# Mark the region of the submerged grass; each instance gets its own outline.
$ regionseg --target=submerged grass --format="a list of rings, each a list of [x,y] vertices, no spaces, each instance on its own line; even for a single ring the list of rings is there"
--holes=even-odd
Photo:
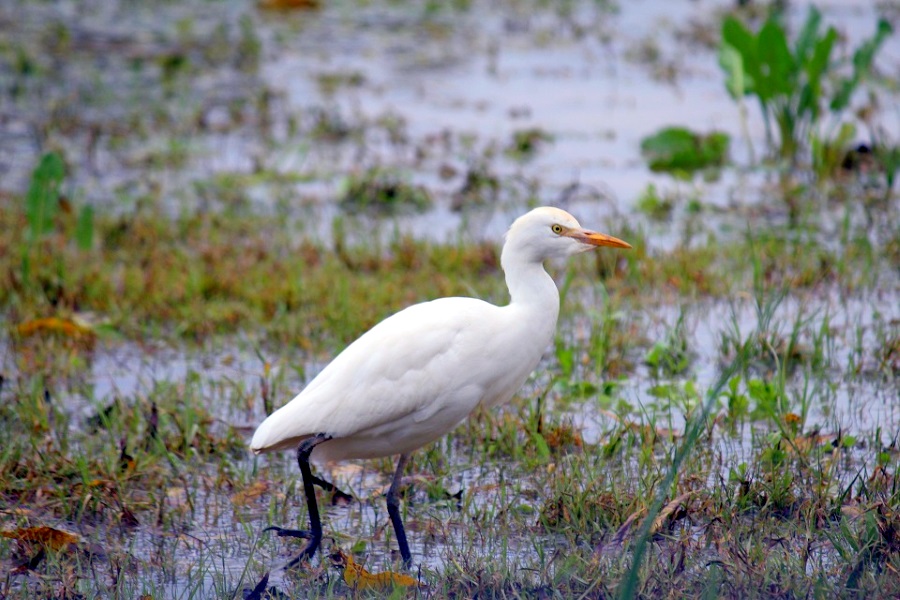
[[[835,180],[833,186],[766,188],[761,206],[715,214],[693,199],[683,241],[660,246],[653,236],[671,234],[675,203],[650,211],[660,221],[609,231],[635,245],[631,252],[602,252],[572,261],[561,274],[563,309],[558,336],[537,377],[502,411],[477,413],[447,437],[413,456],[404,483],[404,508],[420,585],[392,596],[508,598],[715,597],[900,597],[900,498],[897,400],[900,351],[896,309],[900,240],[890,200],[856,206],[860,183]],[[143,195],[123,187],[122,209],[111,213],[68,198],[65,167],[87,172],[106,151],[39,165],[33,192],[0,203],[0,530],[0,598],[244,598],[258,585],[272,597],[383,597],[348,583],[326,558],[283,572],[297,545],[260,532],[268,524],[304,526],[307,517],[292,455],[249,458],[245,442],[255,423],[301,388],[323,361],[387,314],[414,302],[452,294],[506,301],[497,240],[444,242],[376,234],[393,222],[375,218],[359,232],[352,216],[309,225],[291,187],[334,173],[283,174],[258,163],[251,173],[221,172],[193,182],[199,205],[174,215],[158,190]],[[198,43],[157,46],[128,68],[147,79],[153,92],[120,115],[93,126],[102,146],[141,149],[120,159],[124,168],[163,173],[193,162],[192,134],[257,129],[266,144],[278,145],[279,133],[324,145],[351,142],[362,151],[373,126],[399,145],[403,117],[378,125],[331,108],[280,118],[272,90],[213,102],[203,94],[175,101],[177,88],[209,66],[232,64],[246,76],[265,58],[251,20],[241,18],[237,29],[224,24]],[[344,507],[321,495],[327,541],[373,572],[397,568],[383,497],[394,466],[386,459],[346,465],[333,475],[356,499]],[[65,74],[66,34],[18,50],[17,92],[31,97]],[[460,210],[498,203],[501,171],[489,152],[474,157],[454,202]],[[349,214],[362,204],[426,204],[417,186],[380,181],[375,171],[346,188]],[[520,167],[548,150],[546,132],[523,129],[512,141]],[[256,213],[248,197],[261,182],[291,191],[272,214]],[[83,131],[89,120],[69,109],[50,114],[44,129]],[[322,88],[363,87],[366,76],[319,75]],[[126,381],[103,387],[101,370],[120,360]],[[103,104],[81,88],[74,106]],[[133,91],[113,78],[102,89]],[[172,359],[158,350],[166,344],[180,349]],[[92,37],[70,39],[78,52]],[[187,40],[193,23],[187,17],[181,27]]]
[[[564,321],[545,375],[500,414],[480,414],[412,461],[404,508],[422,565],[416,595],[428,597],[651,597],[663,594],[746,597],[897,594],[900,453],[887,430],[846,431],[828,416],[835,389],[870,380],[887,395],[896,389],[895,336],[891,322],[833,325],[850,314],[786,309],[828,293],[849,299],[885,284],[894,239],[879,248],[867,237],[846,235],[832,245],[817,244],[796,229],[771,230],[662,250],[649,247],[642,232],[621,235],[635,242],[635,251],[574,260],[564,278]],[[77,533],[79,542],[71,551],[45,551],[25,541],[0,540],[11,574],[1,590],[7,598],[46,594],[176,597],[238,597],[289,556],[292,546],[258,533],[267,524],[303,523],[302,499],[291,456],[252,461],[244,451],[245,428],[303,384],[304,372],[274,371],[264,356],[287,344],[313,356],[330,354],[390,311],[418,300],[452,294],[473,294],[502,302],[505,296],[495,243],[442,244],[397,236],[386,242],[325,244],[301,237],[282,219],[222,213],[187,214],[174,218],[145,209],[126,216],[94,215],[95,244],[87,250],[70,241],[71,214],[60,212],[23,278],[15,252],[1,254],[0,268],[9,284],[0,293],[16,370],[0,389],[0,428],[8,442],[0,451],[0,487],[6,531],[47,524]],[[251,382],[210,380],[197,370],[157,381],[134,394],[96,397],[87,373],[98,348],[158,338],[203,345],[246,330],[257,332],[243,343],[260,357]],[[326,528],[334,544],[353,551],[357,563],[390,569],[392,543],[380,493],[393,465],[382,460],[343,476],[359,502],[327,511]],[[271,578],[269,585],[294,597],[334,597],[352,593],[325,561]],[[736,295],[752,305],[749,330],[738,316],[711,329],[721,342],[694,339],[692,303],[733,303]],[[0,208],[0,246],[20,247],[25,216],[13,203]],[[644,315],[673,304],[681,307],[661,341],[648,333]],[[91,316],[79,329],[19,327],[38,318]],[[717,382],[696,378],[703,360],[730,362],[741,356],[740,369],[717,367]],[[577,414],[601,416],[595,439],[585,440]],[[654,384],[638,402],[631,391],[646,375]],[[853,366],[842,367],[838,349],[855,345]]]

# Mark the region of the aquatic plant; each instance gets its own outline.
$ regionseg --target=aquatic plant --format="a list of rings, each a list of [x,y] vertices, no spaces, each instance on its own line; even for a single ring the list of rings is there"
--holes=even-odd
[[[690,179],[696,172],[723,166],[727,159],[730,138],[726,133],[716,131],[705,135],[694,132],[684,127],[665,127],[654,134],[641,139],[641,153],[652,171],[670,173],[677,178]]]
[[[39,241],[58,229],[57,217],[62,208],[71,213],[70,203],[63,197],[61,189],[66,173],[66,168],[61,156],[54,152],[48,152],[42,156],[34,170],[25,199],[25,211],[27,227],[22,250],[21,273],[23,282],[28,282],[32,276],[32,253],[35,248],[40,249]],[[80,211],[71,234],[78,247],[83,250],[89,249],[93,242],[93,207],[85,204]]]
[[[833,26],[821,32],[821,13],[814,7],[810,7],[805,23],[794,40],[789,43],[787,29],[776,13],[769,17],[758,32],[753,32],[736,17],[728,15],[722,24],[719,62],[726,76],[726,88],[735,101],[751,94],[757,98],[766,127],[767,138],[770,146],[776,147],[779,158],[792,164],[797,162],[801,150],[808,149],[813,135],[824,135],[818,128],[826,107],[837,121],[844,117],[854,93],[871,74],[875,57],[886,37],[893,32],[887,20],[879,19],[874,36],[860,45],[853,53],[851,73],[841,73],[841,63],[831,55],[839,33]],[[778,129],[777,142],[772,129]]]

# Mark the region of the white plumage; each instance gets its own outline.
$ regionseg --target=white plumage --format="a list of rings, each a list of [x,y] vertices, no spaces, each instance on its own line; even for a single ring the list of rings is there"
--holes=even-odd
[[[536,208],[515,221],[506,236],[501,261],[511,299],[508,305],[499,307],[477,299],[453,297],[413,305],[385,319],[348,346],[292,400],[265,419],[254,434],[250,447],[255,454],[296,447],[303,440],[320,435],[306,456],[317,463],[353,458],[371,458],[401,454],[401,468],[408,454],[448,433],[480,405],[490,406],[508,401],[532,372],[554,336],[559,309],[559,295],[554,282],[542,266],[545,260],[569,256],[598,246],[631,247],[621,240],[583,229],[572,216],[558,208]]]

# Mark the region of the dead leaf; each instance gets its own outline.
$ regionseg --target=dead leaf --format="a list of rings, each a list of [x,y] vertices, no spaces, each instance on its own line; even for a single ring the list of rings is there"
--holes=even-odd
[[[843,516],[853,520],[859,519],[861,517],[866,513],[865,509],[857,505],[843,505],[840,510]]]
[[[320,0],[259,0],[258,4],[259,8],[266,10],[312,10],[320,8],[321,4]]]
[[[41,333],[58,333],[70,338],[76,339],[91,338],[95,336],[93,328],[87,321],[74,315],[72,318],[54,317],[48,317],[35,319],[21,324],[17,327],[18,334],[22,337],[29,337]]]
[[[684,501],[694,493],[693,490],[682,494],[672,500],[663,507],[655,519],[651,528],[651,534],[656,534],[662,529],[668,519],[676,514],[677,509],[682,505]]]
[[[802,418],[795,413],[790,412],[785,415],[784,420],[787,425],[795,427],[802,423]]]
[[[891,488],[893,478],[883,465],[876,466],[868,480],[868,487],[875,490],[881,490],[885,491]]]
[[[628,517],[622,525],[617,531],[613,538],[611,543],[616,547],[621,547],[628,535],[634,522],[646,513],[646,508],[641,508]]]
[[[680,495],[665,505],[659,512],[654,520],[650,530],[651,535],[658,533],[663,527],[667,520],[675,514],[678,507],[690,496],[694,494],[693,490]],[[611,544],[615,547],[621,547],[629,535],[636,521],[644,516],[646,512],[646,508],[641,508],[629,516],[613,537]]]
[[[258,498],[267,492],[269,488],[269,484],[264,481],[256,481],[244,490],[236,493],[232,496],[232,503],[236,506],[243,506]]]
[[[543,434],[545,440],[550,449],[555,450],[570,448],[583,448],[583,440],[579,432],[574,429],[571,425],[562,424],[551,428]]]
[[[816,431],[811,433],[797,436],[792,439],[788,439],[788,450],[792,450],[800,454],[804,454],[821,447],[830,446],[834,438],[833,436],[821,435]]]
[[[40,527],[23,528],[12,531],[0,531],[0,536],[25,542],[41,544],[39,545],[56,551],[65,549],[73,544],[77,544],[79,540],[78,536],[61,530],[46,526],[38,526]]]
[[[407,575],[391,572],[371,573],[367,571],[360,565],[356,564],[351,555],[346,554],[339,550],[330,555],[333,565],[343,571],[343,577],[348,586],[356,590],[377,591],[389,591],[396,587],[413,587],[418,586],[418,582],[413,578]]]

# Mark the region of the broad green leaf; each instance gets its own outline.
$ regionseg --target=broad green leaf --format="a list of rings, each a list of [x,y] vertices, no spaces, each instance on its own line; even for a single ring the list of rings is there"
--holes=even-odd
[[[891,26],[885,19],[880,19],[874,37],[863,43],[854,53],[853,59],[854,71],[851,77],[840,82],[839,88],[830,105],[832,111],[839,112],[847,107],[853,94],[861,80],[868,74],[875,55],[886,37],[894,32]]]
[[[815,46],[814,52],[812,57],[806,64],[806,69],[807,75],[810,81],[815,81],[817,86],[822,74],[828,66],[833,45],[837,38],[837,31],[831,26],[825,36],[819,39]]]
[[[723,22],[722,33],[722,42],[735,48],[746,59],[751,58],[756,52],[756,38],[738,19],[732,16],[728,16]]]
[[[893,32],[892,26],[885,19],[880,19],[878,23],[876,32],[872,39],[865,42],[854,52],[853,61],[856,76],[861,76],[867,73],[871,66],[875,55],[886,37]]]
[[[33,172],[29,188],[26,197],[26,214],[29,227],[29,234],[32,239],[50,232],[54,226],[54,219],[59,209],[59,189],[65,174],[65,167],[61,157],[57,154],[52,152],[44,155]]]
[[[811,50],[817,42],[818,31],[821,21],[821,14],[815,6],[810,6],[806,21],[800,33],[797,38],[795,46],[795,57],[801,64],[806,62],[809,54]]]
[[[757,79],[760,75],[760,63],[758,55],[758,48],[757,39],[736,17],[730,16],[724,20],[722,28],[722,47],[730,47],[740,55],[742,68],[745,93],[751,93],[756,92],[756,85]]]
[[[746,80],[742,56],[733,46],[728,45],[724,45],[720,48],[719,55],[719,62],[726,74],[726,88],[732,98],[739,99],[749,92],[746,85]]]
[[[822,92],[821,85],[821,76],[828,66],[833,45],[837,37],[837,31],[831,26],[824,36],[816,41],[812,56],[804,64],[807,80],[801,91],[797,112],[801,115],[808,115],[813,119],[817,119],[820,109]]]
[[[770,19],[764,25],[759,34],[758,45],[759,56],[763,78],[770,97],[789,94],[797,85],[795,74],[797,69],[788,46],[784,28],[775,19]]]

